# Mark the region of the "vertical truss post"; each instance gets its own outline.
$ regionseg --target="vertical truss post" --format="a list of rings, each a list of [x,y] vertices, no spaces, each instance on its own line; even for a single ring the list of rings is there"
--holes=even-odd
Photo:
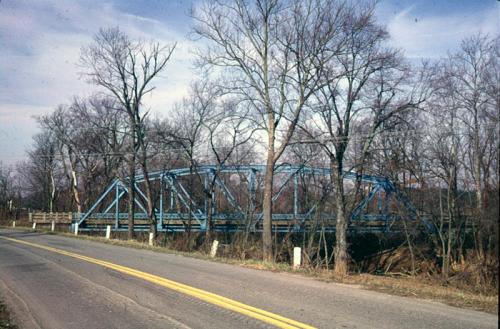
[[[120,189],[119,184],[116,184],[115,189],[115,229],[118,229],[119,227],[119,205],[120,193]]]
[[[294,196],[293,194],[294,200],[294,204],[293,202],[294,207],[293,212],[294,210],[294,216],[296,220],[298,216],[298,176],[297,172],[294,176]]]
[[[164,196],[164,183],[163,174],[161,174],[160,177],[160,193],[159,208],[160,206],[159,215],[159,221],[157,225],[158,229],[163,229],[163,216],[164,208],[163,204]]]
[[[204,193],[204,211],[206,215],[208,213],[208,209],[209,205],[208,206],[208,201],[206,193]],[[204,188],[206,192],[208,189],[208,184],[209,186],[208,179],[208,174],[207,172],[204,176]]]
[[[175,206],[175,192],[172,186],[169,185],[170,199],[170,209],[172,212]]]

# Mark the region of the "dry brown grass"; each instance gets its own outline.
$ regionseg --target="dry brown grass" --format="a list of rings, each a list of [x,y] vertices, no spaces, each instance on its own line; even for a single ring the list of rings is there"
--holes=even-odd
[[[487,296],[482,294],[474,293],[454,287],[442,285],[434,280],[424,278],[420,276],[413,277],[409,276],[394,277],[365,274],[358,274],[342,278],[333,278],[330,280],[351,284],[357,284],[368,289],[387,293],[402,296],[413,297],[431,300],[454,306],[492,313],[498,313],[498,295],[491,295]]]

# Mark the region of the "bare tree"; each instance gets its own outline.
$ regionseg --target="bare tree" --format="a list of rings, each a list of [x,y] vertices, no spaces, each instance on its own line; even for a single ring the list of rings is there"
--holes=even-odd
[[[498,95],[494,91],[498,86],[495,81],[493,72],[498,72],[498,49],[500,41],[500,37],[492,38],[480,34],[463,40],[460,50],[450,55],[448,59],[449,71],[448,78],[452,86],[452,96],[460,110],[464,127],[469,137],[467,144],[470,151],[468,155],[469,163],[468,168],[473,179],[475,187],[476,201],[477,232],[476,243],[477,251],[480,258],[484,258],[483,236],[484,224],[484,189],[488,182],[492,165],[491,157],[487,156],[488,145],[495,144],[495,137],[498,142]]]
[[[17,165],[17,171],[20,176],[25,195],[30,195],[29,207],[30,206],[50,212],[56,210],[56,202],[60,188],[60,168],[56,158],[58,149],[57,142],[52,133],[48,131],[43,131],[33,137],[33,145],[27,153],[29,159]]]
[[[102,188],[118,176],[118,168],[121,166],[123,158],[122,153],[126,135],[127,118],[112,98],[94,95],[86,99],[75,98],[69,108],[72,117],[72,121],[77,122],[77,131],[81,132],[80,136],[81,144],[86,150],[82,157],[83,166],[89,169],[93,166],[90,164],[94,161],[99,161],[98,171],[86,170],[88,178],[95,184]],[[95,179],[91,180],[89,175],[93,175]],[[89,192],[87,198],[94,194]]]
[[[109,159],[118,159],[122,157],[116,153],[123,142],[118,125],[122,123],[121,113],[113,110],[114,103],[108,98],[92,97],[88,99],[80,99],[75,97],[71,105],[61,105],[49,115],[44,115],[38,118],[39,123],[44,130],[51,132],[58,143],[58,160],[64,169],[76,207],[77,213],[81,214],[93,195],[93,190],[97,189],[110,182],[109,172],[114,165],[114,171],[119,164],[119,160],[110,165]],[[106,178],[100,185],[98,172],[103,169]],[[82,182],[84,186],[80,186]]]
[[[206,139],[206,134],[203,122],[210,117],[214,107],[214,91],[206,81],[196,81],[191,86],[189,96],[183,99],[182,103],[175,104],[172,117],[162,122],[157,123],[156,129],[157,137],[162,145],[169,145],[173,148],[181,151],[181,157],[189,166],[190,173],[189,178],[189,190],[192,194],[194,190],[194,176],[197,172],[197,168],[200,160],[200,150]],[[191,249],[191,230],[193,205],[191,200],[188,200],[188,221],[187,225],[188,239],[188,249]]]
[[[435,224],[439,238],[441,242],[442,275],[446,278],[448,277],[451,257],[452,247],[456,240],[459,226],[459,210],[458,200],[459,196],[458,187],[460,168],[460,153],[463,152],[462,139],[459,133],[460,127],[457,116],[458,109],[452,96],[451,81],[446,76],[446,67],[441,75],[442,79],[437,79],[439,84],[434,94],[433,100],[429,106],[430,114],[427,118],[431,124],[428,133],[429,142],[426,154],[422,154],[419,156],[426,156],[429,161],[429,165],[428,169],[432,176],[436,177],[443,183],[446,191],[445,202],[446,200],[446,210],[443,206],[443,201],[441,189],[439,195],[439,219],[437,224]]]
[[[147,45],[142,41],[133,40],[117,28],[101,29],[94,39],[93,43],[81,50],[81,63],[84,68],[84,74],[90,82],[102,87],[114,97],[128,117],[128,132],[129,144],[128,151],[129,155],[127,159],[129,179],[128,184],[128,235],[131,240],[134,235],[134,224],[135,172],[138,152],[142,151],[143,159],[147,148],[145,144],[145,133],[143,122],[147,114],[142,109],[143,97],[153,90],[152,82],[165,68],[175,48],[175,44],[165,46],[152,42]],[[142,160],[140,164],[145,179],[148,215],[151,225],[151,231],[156,234],[156,222],[152,194],[146,162]]]
[[[77,139],[81,132],[77,130],[74,124],[77,123],[72,120],[69,112],[66,106],[60,105],[52,114],[38,118],[39,123],[42,127],[44,129],[52,133],[52,134],[57,141],[58,149],[58,153],[66,175],[70,182],[71,190],[77,209],[78,214],[82,214],[82,203],[78,183],[79,185],[79,179],[77,171],[78,161],[79,160],[78,153],[83,149],[82,145],[78,145]],[[67,167],[66,155],[68,158],[69,170]]]
[[[215,110],[210,117],[206,118],[203,123],[207,131],[208,137],[208,142],[212,157],[215,158],[216,168],[211,174],[207,182],[204,186],[204,190],[207,200],[207,217],[206,238],[208,244],[211,238],[212,224],[212,206],[217,182],[220,178],[221,171],[226,164],[237,150],[251,140],[255,131],[254,127],[249,118],[249,109],[240,107],[237,100],[231,99],[222,102]]]
[[[13,168],[5,166],[1,161],[0,164],[0,220],[5,220],[9,215],[11,216],[14,212],[20,205],[19,188],[16,184],[16,174]]]
[[[398,51],[382,45],[388,36],[384,28],[375,22],[374,5],[360,5],[351,7],[342,27],[341,50],[336,52],[329,61],[324,74],[325,84],[315,95],[315,102],[311,107],[311,115],[306,121],[304,131],[308,132],[311,142],[320,144],[330,160],[332,189],[335,197],[336,232],[336,242],[334,250],[335,265],[334,270],[336,274],[343,275],[347,274],[348,255],[346,234],[352,206],[347,200],[343,180],[345,169],[354,169],[361,172],[376,134],[385,129],[383,124],[401,112],[414,107],[422,101],[422,96],[417,87],[408,88],[409,70]],[[350,164],[346,162],[353,139],[361,140],[360,154],[354,157]],[[358,127],[363,127],[356,136],[351,136]]]
[[[195,21],[194,34],[208,42],[208,46],[199,52],[199,61],[205,67],[215,67],[224,69],[225,91],[243,96],[258,119],[258,124],[267,136],[266,151],[266,170],[264,182],[263,207],[263,253],[265,261],[273,261],[272,230],[272,203],[274,168],[284,151],[293,134],[303,108],[312,94],[318,87],[320,74],[326,59],[322,52],[338,31],[336,22],[342,14],[342,6],[336,1],[301,1],[261,0],[249,1],[228,1],[205,2],[192,12]]]

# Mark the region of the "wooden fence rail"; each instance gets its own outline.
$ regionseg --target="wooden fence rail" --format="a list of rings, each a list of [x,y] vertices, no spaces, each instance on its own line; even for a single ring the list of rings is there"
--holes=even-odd
[[[34,223],[32,222],[41,223],[51,223],[53,220],[55,223],[66,224],[70,224],[72,221],[73,217],[73,213],[71,212],[49,212],[51,213],[43,212],[36,212],[32,213],[29,213],[29,222]]]

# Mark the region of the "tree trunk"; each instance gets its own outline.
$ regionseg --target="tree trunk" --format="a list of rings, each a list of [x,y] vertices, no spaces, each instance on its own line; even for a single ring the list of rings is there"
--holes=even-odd
[[[346,212],[346,207],[343,180],[343,164],[342,160],[343,154],[337,154],[337,161],[331,158],[331,179],[335,196],[336,218],[336,242],[334,250],[334,272],[336,275],[343,276],[347,275],[348,271],[348,257],[349,259],[347,248],[347,230],[348,220]]]
[[[440,213],[439,218],[439,225],[438,234],[440,239],[441,245],[441,257],[442,259],[441,266],[442,275],[446,280],[448,276],[448,262],[447,257],[446,246],[447,246],[443,229],[444,227],[444,211],[443,206],[442,189],[439,189],[439,209]]]
[[[77,175],[75,169],[74,170],[75,166],[72,162],[71,167],[71,171],[72,179],[71,177],[72,183],[72,191],[74,196],[75,204],[76,202],[78,217],[82,212],[82,207],[78,189],[78,182]]]
[[[454,238],[452,230],[452,223],[456,223],[456,213],[457,215],[456,206],[456,201],[458,196],[457,173],[457,168],[455,164],[451,169],[451,173],[450,182],[448,189],[448,216],[449,216],[447,225],[448,235],[447,239],[446,262],[446,277],[448,277],[450,271],[452,242]],[[455,152],[453,151],[454,162],[456,164]],[[455,146],[454,145],[452,149],[455,150]]]
[[[56,189],[55,186],[55,182],[54,175],[52,170],[50,170],[50,184],[51,188],[50,195],[49,208],[49,212],[53,213],[53,206],[55,198],[55,193]]]
[[[482,172],[481,168],[482,160],[482,155],[480,143],[479,130],[480,132],[478,113],[478,109],[474,106],[474,121],[473,119],[474,127],[473,125],[474,133],[474,148],[473,152],[474,156],[473,162],[474,178],[476,190],[476,206],[477,210],[476,214],[477,218],[477,253],[479,258],[484,259],[483,240],[482,236],[483,232],[482,222],[483,218],[483,208],[482,179]]]
[[[211,242],[212,222],[212,207],[213,191],[210,191],[207,195],[207,216],[206,221],[205,242],[208,248]]]
[[[268,147],[268,151],[264,183],[263,206],[263,260],[269,262],[273,262],[274,258],[273,256],[272,235],[272,198],[273,190],[274,168],[274,136],[270,135],[270,139]]]
[[[69,163],[70,167],[69,174],[66,164],[66,160],[64,155],[62,143],[59,150],[62,160],[61,160],[65,174],[70,182],[72,194],[77,208],[78,217],[79,219],[82,212],[82,205],[81,200],[78,189],[78,182],[76,168],[77,166],[76,161],[73,157],[73,153],[72,148],[67,146],[68,150]],[[88,188],[84,189],[88,191]]]
[[[474,163],[475,161],[474,167],[475,165],[475,169],[476,201],[476,205],[477,209],[476,213],[477,219],[477,252],[480,259],[484,259],[483,240],[482,232],[483,228],[482,226],[483,204],[483,197],[481,183],[481,159],[477,154]]]

